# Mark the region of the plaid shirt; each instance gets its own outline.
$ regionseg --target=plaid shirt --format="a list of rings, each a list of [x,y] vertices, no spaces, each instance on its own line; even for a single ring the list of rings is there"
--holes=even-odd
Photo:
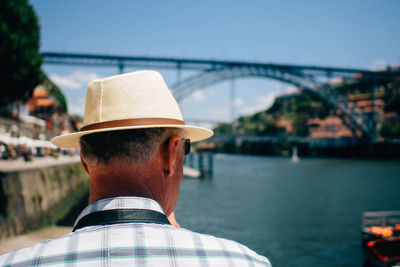
[[[80,229],[57,239],[47,240],[30,247],[20,249],[0,256],[0,266],[99,266],[234,266],[270,266],[269,260],[246,247],[236,242],[207,235],[197,233],[181,228],[175,228],[174,226],[149,223],[123,223],[103,226],[91,226]],[[102,210],[121,209],[147,209],[164,213],[161,207],[155,200],[136,197],[117,197],[119,198],[104,199],[91,204],[83,210],[77,220],[90,213]]]

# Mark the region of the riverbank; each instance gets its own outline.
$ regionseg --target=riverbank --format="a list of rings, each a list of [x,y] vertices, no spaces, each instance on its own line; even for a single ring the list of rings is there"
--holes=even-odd
[[[52,157],[33,158],[33,161],[24,161],[22,157],[14,160],[0,160],[0,172],[11,172],[27,170],[34,169],[49,167],[59,165],[79,163],[80,161],[80,155],[74,155],[68,156],[64,155],[60,155],[60,156],[56,158]]]
[[[89,179],[80,164],[78,156],[64,156],[57,158],[46,157],[37,159],[30,162],[25,162],[20,160],[0,161],[0,239],[8,238],[22,234],[54,224],[63,219],[80,200],[87,198],[89,187]]]
[[[270,156],[290,156],[292,153],[293,147],[297,147],[298,156],[303,157],[326,158],[349,158],[372,159],[400,159],[400,143],[386,142],[380,142],[372,144],[363,143],[361,140],[347,139],[338,140],[340,139],[329,139],[319,142],[308,143],[306,142],[273,142],[253,142],[247,141],[239,142],[234,140],[222,143],[217,143],[213,151],[217,153]]]

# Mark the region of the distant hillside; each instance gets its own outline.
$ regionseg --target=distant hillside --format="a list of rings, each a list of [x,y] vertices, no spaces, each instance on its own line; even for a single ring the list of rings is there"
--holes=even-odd
[[[309,136],[311,127],[316,127],[308,120],[316,118],[323,119],[329,115],[335,115],[335,111],[330,109],[328,104],[327,104],[317,96],[306,92],[305,92],[278,97],[269,109],[247,116],[241,117],[234,122],[233,126],[229,123],[220,123],[214,130],[216,135],[245,135],[268,136],[282,135],[291,136]],[[379,136],[385,138],[400,138],[400,76],[390,80],[381,80],[378,82],[356,77],[351,79],[343,80],[336,87],[338,93],[347,96],[352,105],[365,112],[376,112],[378,127]],[[375,88],[374,95],[372,95],[372,88]]]
[[[235,134],[244,135],[269,136],[279,135],[308,136],[308,129],[307,120],[310,118],[323,118],[329,115],[329,108],[317,97],[308,93],[303,92],[301,93],[284,96],[276,98],[274,103],[269,109],[253,114],[254,115],[240,117],[234,124],[235,125],[234,129],[230,123],[220,123],[214,130],[216,135],[232,135],[234,130]]]

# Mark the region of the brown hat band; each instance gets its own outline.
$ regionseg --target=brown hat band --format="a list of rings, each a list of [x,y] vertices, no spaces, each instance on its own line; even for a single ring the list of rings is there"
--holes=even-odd
[[[80,131],[84,131],[100,129],[109,128],[120,127],[135,126],[158,125],[172,124],[179,125],[185,125],[184,121],[175,119],[163,118],[138,118],[136,119],[128,119],[118,120],[108,121],[87,125],[81,128]]]

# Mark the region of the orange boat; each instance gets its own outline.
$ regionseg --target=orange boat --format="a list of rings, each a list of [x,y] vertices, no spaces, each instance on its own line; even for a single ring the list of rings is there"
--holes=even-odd
[[[366,248],[368,255],[364,263],[364,266],[382,266],[386,267],[393,266],[400,266],[400,211],[386,211],[384,212],[364,212],[362,220],[362,245]]]
[[[369,253],[364,263],[364,267],[371,266],[380,266],[385,267],[400,266],[400,237],[392,237],[385,239],[379,239],[372,241],[367,242],[366,246]]]
[[[372,241],[378,239],[384,239],[392,237],[400,237],[400,211],[383,211],[379,212],[364,212],[362,219],[362,242],[364,247],[368,241]]]

